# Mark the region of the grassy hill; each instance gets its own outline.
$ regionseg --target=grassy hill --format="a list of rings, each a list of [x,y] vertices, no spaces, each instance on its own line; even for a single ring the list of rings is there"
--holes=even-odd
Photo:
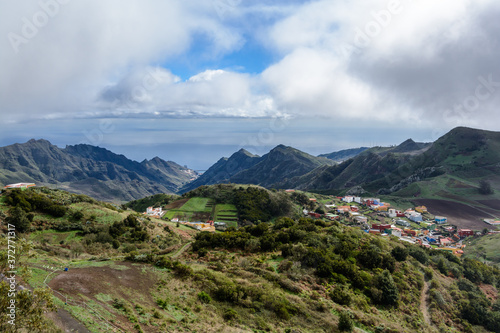
[[[17,231],[17,261],[19,283],[34,288],[39,297],[25,301],[26,306],[42,300],[36,307],[41,312],[19,312],[26,318],[30,318],[44,327],[41,331],[62,332],[77,324],[61,317],[66,310],[92,332],[111,330],[123,332],[339,332],[340,328],[353,326],[356,332],[477,332],[498,331],[500,320],[498,293],[500,271],[472,259],[460,259],[442,251],[427,250],[411,244],[368,234],[337,222],[301,218],[279,217],[223,232],[200,232],[163,220],[152,219],[84,196],[40,188],[34,188],[24,191],[5,191],[0,197],[0,220],[24,227],[24,232]],[[165,205],[194,212],[208,209],[212,201],[216,214],[229,215],[236,210],[254,214],[253,206],[286,197],[297,207],[310,202],[308,193],[279,193],[252,186],[216,185],[201,188]],[[251,204],[241,207],[224,200],[234,196]],[[332,198],[317,196],[316,208]],[[7,258],[3,254],[0,261],[2,272],[6,271]],[[7,248],[7,237],[0,237],[0,247]],[[5,302],[0,302],[0,312],[5,317]],[[57,313],[50,312],[52,304],[60,309]],[[2,233],[6,233],[6,223],[1,223]],[[4,323],[1,331],[9,332]],[[0,288],[7,288],[7,283],[1,283]]]

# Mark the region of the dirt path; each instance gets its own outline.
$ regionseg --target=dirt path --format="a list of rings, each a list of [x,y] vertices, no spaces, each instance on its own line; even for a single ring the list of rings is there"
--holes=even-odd
[[[424,319],[425,323],[426,323],[430,326],[432,326],[432,322],[428,310],[428,305],[429,307],[428,301],[429,283],[426,281],[424,281],[424,286],[421,293],[420,300],[420,311],[422,312]]]
[[[170,257],[173,259],[174,259],[178,257],[193,243],[191,242],[189,242],[182,247],[174,254]]]

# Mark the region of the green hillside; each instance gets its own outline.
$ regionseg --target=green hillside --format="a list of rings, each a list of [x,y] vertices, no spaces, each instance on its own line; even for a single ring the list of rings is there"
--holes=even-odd
[[[18,311],[25,319],[18,324],[33,331],[62,332],[83,324],[91,332],[115,331],[127,332],[336,332],[353,327],[355,332],[498,332],[500,321],[498,294],[500,271],[473,259],[461,259],[445,252],[426,249],[390,238],[371,235],[337,222],[302,218],[278,217],[215,233],[201,232],[163,220],[154,219],[79,195],[41,188],[33,188],[25,191],[11,190],[1,193],[0,201],[2,233],[7,234],[7,223],[16,225],[16,262],[19,284],[33,287],[37,297],[27,298]],[[201,188],[165,205],[193,213],[214,211],[216,215],[257,214],[254,205],[263,205],[262,215],[271,214],[274,201],[291,203],[291,213],[305,205],[312,209],[323,209],[333,198],[301,192],[286,193],[269,191],[255,186],[215,185]],[[13,331],[6,325],[6,302],[0,302],[1,332]],[[62,318],[62,310],[52,316],[43,314],[54,307],[65,310],[73,316]],[[0,257],[1,271],[6,273],[8,261],[5,250]],[[0,237],[0,248],[7,249],[7,237]],[[1,282],[2,292],[9,286]],[[24,291],[19,297],[29,297]],[[314,195],[316,202],[309,200]]]

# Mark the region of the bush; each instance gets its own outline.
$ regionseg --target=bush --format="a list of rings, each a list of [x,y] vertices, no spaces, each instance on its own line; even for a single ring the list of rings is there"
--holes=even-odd
[[[398,301],[399,297],[399,293],[396,285],[389,271],[385,270],[376,276],[374,280],[374,287],[381,291],[380,298],[376,300],[385,305],[396,305]]]
[[[200,301],[205,304],[209,304],[212,300],[210,296],[206,293],[203,291],[201,291],[197,296]]]
[[[230,308],[224,311],[223,318],[227,321],[229,321],[237,318],[238,317],[238,313],[234,310]]]
[[[392,249],[391,254],[397,261],[402,262],[400,261],[405,261],[409,253],[408,249],[406,247],[398,246]]]
[[[354,327],[354,325],[351,313],[347,311],[342,311],[339,316],[339,320],[338,327],[339,331],[346,332],[352,332]]]
[[[347,286],[338,286],[330,292],[330,296],[332,300],[333,301],[338,304],[343,305],[350,305],[352,301],[352,296]]]
[[[424,265],[426,265],[428,261],[428,256],[426,252],[423,249],[416,246],[412,246],[409,251],[409,254],[413,257],[418,261]]]

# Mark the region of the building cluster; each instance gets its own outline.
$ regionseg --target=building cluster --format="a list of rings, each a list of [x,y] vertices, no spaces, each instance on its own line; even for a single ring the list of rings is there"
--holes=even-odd
[[[158,208],[148,207],[145,213],[144,214],[149,216],[152,217],[157,218],[161,218],[166,212],[160,207]]]
[[[369,233],[384,236],[394,236],[402,240],[427,247],[448,251],[460,256],[463,252],[462,240],[467,237],[473,236],[477,233],[470,229],[461,229],[448,223],[447,217],[441,216],[432,216],[424,205],[404,210],[399,210],[393,207],[388,203],[382,201],[378,198],[364,198],[356,196],[337,197],[335,203],[326,204],[327,213],[321,214],[304,210],[304,214],[313,218],[324,218],[330,220],[341,220],[350,225],[357,226]],[[500,225],[500,221],[489,220],[485,222],[491,225]]]

